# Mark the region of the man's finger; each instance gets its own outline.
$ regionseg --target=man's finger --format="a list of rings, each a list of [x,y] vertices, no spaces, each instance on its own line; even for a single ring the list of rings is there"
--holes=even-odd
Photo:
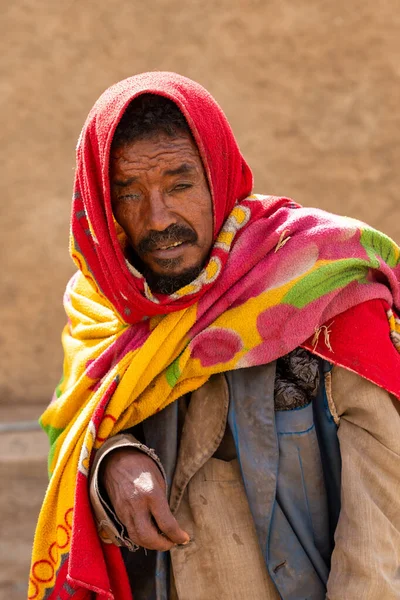
[[[152,513],[159,529],[169,540],[175,544],[184,544],[190,541],[190,536],[182,529],[180,527],[177,521],[171,512],[166,497],[163,502],[159,501],[151,507]]]
[[[150,514],[130,517],[129,522],[126,526],[129,537],[133,542],[139,546],[150,550],[167,551],[175,544],[160,533],[155,523],[152,519]]]

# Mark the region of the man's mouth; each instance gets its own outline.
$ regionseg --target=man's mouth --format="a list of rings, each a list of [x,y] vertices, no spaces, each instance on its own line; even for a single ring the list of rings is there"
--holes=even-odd
[[[174,258],[180,256],[189,243],[184,241],[180,241],[176,242],[165,243],[165,241],[163,245],[158,245],[152,249],[149,249],[148,254],[153,256],[155,258],[165,259],[168,258]]]
[[[142,257],[148,254],[156,255],[157,253],[166,252],[170,253],[177,252],[180,247],[184,247],[197,242],[197,235],[195,231],[186,226],[176,224],[172,224],[162,232],[156,231],[150,231],[148,235],[138,244],[137,253]]]
[[[167,250],[167,249],[176,247],[181,245],[185,242],[182,241],[178,241],[180,242],[175,242],[171,244],[160,246],[154,249],[157,250]]]

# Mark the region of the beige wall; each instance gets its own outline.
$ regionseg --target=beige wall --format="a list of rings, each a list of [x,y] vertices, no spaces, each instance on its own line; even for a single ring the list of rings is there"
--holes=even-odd
[[[400,240],[399,189],[400,12],[397,0],[227,0],[160,0],[154,1],[124,0],[2,0],[2,35],[0,40],[2,140],[1,151],[1,187],[2,307],[0,401],[3,410],[18,403],[30,404],[29,415],[36,406],[47,402],[60,375],[62,357],[59,337],[64,318],[61,300],[66,280],[74,271],[67,252],[69,210],[74,164],[74,148],[81,126],[94,100],[109,84],[134,73],[154,69],[175,70],[199,81],[213,93],[228,115],[244,153],[255,172],[256,192],[290,195],[300,202],[363,218]]]
[[[400,16],[398,0],[105,0],[0,0],[1,16],[0,56],[1,158],[1,301],[0,422],[35,418],[49,398],[61,372],[62,355],[59,339],[64,319],[61,295],[73,268],[67,252],[69,211],[74,165],[74,147],[86,114],[99,94],[112,83],[131,74],[152,69],[173,69],[199,81],[213,93],[227,113],[245,155],[254,169],[257,192],[290,195],[300,202],[363,218],[400,240],[399,184]],[[24,600],[33,530],[46,482],[45,457],[48,445],[42,432],[18,433],[0,433],[0,508],[3,519],[0,567],[0,600]]]

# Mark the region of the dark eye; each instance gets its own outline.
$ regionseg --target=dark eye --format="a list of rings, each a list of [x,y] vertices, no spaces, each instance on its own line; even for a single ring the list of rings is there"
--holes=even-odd
[[[115,199],[117,202],[129,200],[137,200],[140,198],[140,194],[127,194],[125,195],[117,196]]]
[[[173,187],[173,191],[179,191],[187,189],[192,187],[192,184],[186,183],[180,183],[182,184],[178,184]]]

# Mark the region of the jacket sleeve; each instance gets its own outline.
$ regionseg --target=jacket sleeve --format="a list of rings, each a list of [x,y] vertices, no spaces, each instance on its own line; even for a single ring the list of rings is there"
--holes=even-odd
[[[331,409],[339,425],[338,432],[342,461],[341,511],[335,534],[335,545],[327,588],[327,600],[353,600],[358,597],[367,600],[397,600],[400,596],[400,402],[384,390],[355,374],[340,367],[334,367],[332,372],[331,387],[327,386]]]
[[[115,450],[126,447],[142,451],[152,458],[156,463],[160,469],[166,482],[166,475],[163,466],[160,461],[154,450],[146,446],[129,433],[122,433],[111,438],[106,441],[97,452],[90,472],[89,491],[91,503],[100,538],[106,543],[112,543],[118,546],[124,546],[133,551],[137,550],[138,546],[132,542],[129,538],[125,527],[118,518],[100,482],[100,468],[105,457]]]

